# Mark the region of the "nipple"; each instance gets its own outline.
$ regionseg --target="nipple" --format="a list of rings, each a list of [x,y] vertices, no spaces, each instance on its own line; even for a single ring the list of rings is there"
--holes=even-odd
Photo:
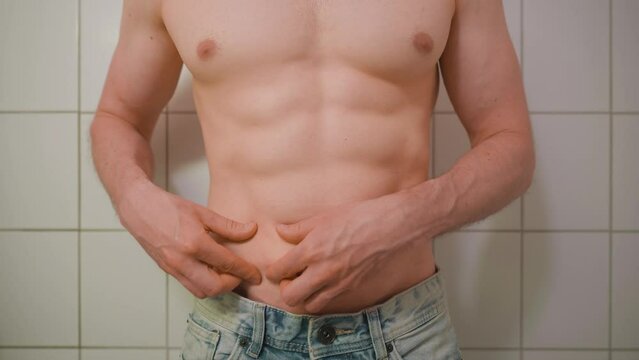
[[[208,58],[212,56],[216,53],[217,47],[217,46],[214,40],[210,39],[206,39],[202,41],[201,41],[197,47],[197,54],[199,58],[203,60]]]
[[[424,32],[419,32],[414,35],[413,40],[413,44],[416,49],[420,52],[426,54],[432,51],[434,45],[432,37],[428,34]]]

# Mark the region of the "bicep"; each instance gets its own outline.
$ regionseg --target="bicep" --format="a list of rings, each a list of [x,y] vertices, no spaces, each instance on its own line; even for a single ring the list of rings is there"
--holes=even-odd
[[[123,8],[118,42],[112,57],[98,107],[96,111],[106,113],[129,122],[145,137],[150,138],[159,115],[175,90],[182,64],[181,59],[161,20],[158,0],[125,0]]]
[[[470,137],[473,146],[485,138],[502,131],[513,131],[530,132],[529,121],[520,67],[508,32],[501,0],[457,0],[457,7],[452,23],[448,42],[440,60],[443,79],[452,103]]]

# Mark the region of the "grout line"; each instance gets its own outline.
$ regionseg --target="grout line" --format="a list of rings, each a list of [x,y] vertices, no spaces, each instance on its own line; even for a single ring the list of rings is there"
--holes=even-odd
[[[83,151],[81,137],[82,133],[81,110],[82,93],[81,88],[81,0],[77,0],[77,26],[76,30],[77,38],[77,121],[77,146],[78,152],[77,157],[78,165],[77,169],[78,189],[78,230],[82,227],[81,189],[82,179],[81,173],[82,167],[81,155]],[[77,258],[78,280],[78,292],[77,296],[78,306],[78,345],[81,349],[82,343],[82,319],[81,272],[81,243],[82,235],[79,230],[77,233]],[[78,351],[78,360],[82,359],[81,351]]]
[[[612,298],[613,290],[612,286],[613,266],[613,259],[612,255],[613,251],[612,235],[613,211],[613,123],[613,48],[613,0],[609,0],[609,78],[609,206],[608,261],[608,266],[609,270],[608,277],[609,284],[608,285],[608,359],[612,360]]]
[[[523,329],[524,313],[524,218],[524,203],[525,193],[521,195],[520,208],[520,275],[520,300],[519,307],[520,305],[519,328],[519,359],[523,360],[523,335],[524,327]],[[523,83],[524,80],[524,4],[525,0],[520,0],[520,70]]]

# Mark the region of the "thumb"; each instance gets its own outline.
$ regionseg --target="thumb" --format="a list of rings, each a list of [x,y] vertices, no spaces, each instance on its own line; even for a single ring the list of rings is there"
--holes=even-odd
[[[313,229],[315,225],[315,221],[312,219],[305,219],[291,224],[287,224],[281,223],[276,225],[276,230],[280,236],[286,241],[295,244],[297,244],[302,241],[307,234]]]
[[[257,223],[253,222],[243,223],[225,217],[207,208],[203,207],[199,209],[200,219],[204,225],[205,229],[213,232],[229,240],[236,241],[243,241],[249,239],[254,235],[257,229]]]

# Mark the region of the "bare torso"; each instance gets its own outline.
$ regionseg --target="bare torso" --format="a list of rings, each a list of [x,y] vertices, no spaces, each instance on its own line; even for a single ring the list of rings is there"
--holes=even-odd
[[[234,0],[164,0],[162,12],[164,23],[193,79],[194,99],[202,130],[211,177],[207,207],[225,216],[243,222],[256,221],[259,229],[253,238],[243,243],[224,243],[230,249],[262,270],[294,246],[278,237],[274,225],[303,219],[347,201],[363,200],[388,194],[424,181],[428,178],[430,117],[437,94],[438,82],[437,63],[446,43],[454,10],[454,0],[357,1],[325,0],[320,1],[278,0],[268,1]],[[380,302],[433,274],[436,270],[430,241],[424,241],[420,251],[405,252],[394,269],[380,269],[375,281],[326,307],[323,312],[349,312]],[[290,307],[280,299],[279,286],[264,277],[260,285],[241,284],[235,291],[249,298],[298,313],[303,309]]]

